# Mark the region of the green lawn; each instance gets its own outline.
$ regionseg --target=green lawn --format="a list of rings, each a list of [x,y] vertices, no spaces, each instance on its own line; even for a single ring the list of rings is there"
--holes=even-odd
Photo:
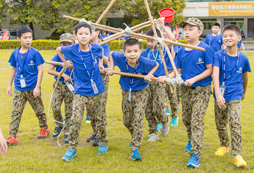
[[[229,153],[225,156],[218,158],[214,154],[219,145],[219,140],[215,126],[213,106],[214,101],[212,97],[211,98],[205,119],[205,130],[203,152],[201,159],[201,164],[199,168],[193,169],[186,166],[189,159],[189,154],[183,150],[187,144],[187,137],[185,128],[181,120],[181,111],[179,112],[180,118],[178,127],[171,127],[169,134],[165,137],[160,135],[160,139],[154,143],[147,143],[148,133],[147,121],[144,121],[144,137],[143,144],[141,148],[141,155],[143,159],[141,162],[134,162],[128,158],[130,151],[129,145],[131,137],[128,131],[124,126],[122,122],[121,99],[121,91],[119,83],[119,76],[110,77],[109,94],[107,108],[108,123],[107,128],[107,134],[109,141],[109,147],[108,154],[101,156],[97,155],[97,148],[86,142],[86,138],[92,134],[92,129],[90,124],[83,122],[80,135],[77,156],[70,162],[65,162],[60,159],[65,152],[66,148],[63,143],[63,135],[60,140],[63,147],[58,146],[55,139],[50,136],[46,139],[38,140],[37,137],[39,130],[38,121],[30,105],[28,103],[25,108],[17,137],[19,141],[19,145],[9,147],[5,155],[0,155],[0,172],[6,173],[7,172],[228,172],[237,171],[254,172],[254,159],[253,144],[254,140],[253,129],[253,122],[254,108],[252,100],[254,97],[254,73],[250,73],[246,99],[243,101],[241,115],[243,142],[243,156],[247,163],[248,167],[241,169],[236,168],[233,164],[232,157]],[[8,62],[12,50],[0,50],[0,72],[1,76],[0,91],[0,106],[1,114],[0,125],[5,137],[8,135],[8,130],[11,119],[10,115],[12,110],[12,97],[7,96],[6,92],[11,68]],[[47,74],[47,70],[50,65],[44,64],[44,75],[42,85],[42,97],[47,115],[49,102],[52,91],[53,77]],[[56,52],[54,51],[40,51],[45,60],[50,60]],[[254,71],[254,54],[248,53],[252,69]],[[52,133],[54,126],[54,122],[48,119],[49,127]],[[49,117],[53,118],[51,108]]]

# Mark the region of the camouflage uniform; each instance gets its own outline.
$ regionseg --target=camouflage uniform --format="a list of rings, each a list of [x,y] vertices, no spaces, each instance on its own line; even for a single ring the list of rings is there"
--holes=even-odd
[[[177,104],[180,104],[181,102],[181,84],[176,84],[176,89],[177,93],[176,91],[177,95]]]
[[[33,93],[34,89],[27,91],[21,91],[16,89],[14,90],[13,101],[13,106],[12,104],[13,109],[11,115],[12,120],[9,129],[9,134],[12,136],[16,138],[16,134],[17,134],[21,119],[21,117],[27,101],[29,102],[35,112],[36,115],[39,121],[39,124],[40,128],[48,128],[46,115],[44,111],[44,106],[40,95],[36,98],[34,98]]]
[[[108,96],[108,88],[109,80],[109,76],[104,74],[101,74],[101,75],[103,82],[105,90],[102,94],[101,100],[102,104],[101,109],[101,114],[105,114],[103,116],[107,117],[106,111],[106,107]],[[89,116],[89,120],[90,119],[93,130],[93,133],[96,134],[97,134],[97,130],[96,125],[97,127],[96,123],[97,124],[94,116],[93,118],[91,115],[92,114],[91,109],[90,111],[88,107],[87,112],[87,116]]]
[[[204,87],[199,86],[195,87],[192,87],[182,86],[182,120],[187,130],[187,135],[190,142],[191,140],[191,150],[190,154],[196,154],[200,156],[202,153],[203,140],[204,130],[204,117],[209,103],[209,99],[211,94],[211,89],[209,84],[208,86]]]
[[[148,100],[145,117],[148,122],[149,129],[149,133],[151,134],[153,133],[157,134],[158,133],[157,126],[157,122],[159,122],[163,124],[161,125],[165,125],[169,122],[169,118],[165,113],[164,107],[168,107],[168,98],[166,92],[166,84],[159,83],[155,81],[151,81],[153,82],[149,82]]]
[[[61,112],[61,105],[64,99],[65,107],[65,122],[68,123],[72,115],[72,108],[73,104],[72,103],[74,94],[73,96],[73,94],[68,88],[65,83],[58,81],[57,85],[54,91],[52,99],[51,105],[53,112],[54,117],[56,121],[63,122],[63,118]],[[69,124],[70,123],[66,124],[65,131],[67,134],[69,131]],[[57,125],[63,125],[57,122],[56,122]],[[53,86],[55,86],[56,84],[56,82],[54,82]]]
[[[148,100],[148,94],[149,88],[147,87],[143,89],[138,91],[132,91],[131,94],[131,101],[130,103],[128,99],[128,95],[129,91],[125,90],[122,90],[122,104],[123,118],[123,122],[126,128],[128,129],[132,136],[132,143],[131,150],[135,150],[136,149],[140,150],[140,147],[142,143],[142,142],[143,120]]]
[[[229,120],[229,124],[231,135],[231,140],[232,152],[231,150],[232,155],[236,155],[240,154],[241,156],[242,142],[241,127],[240,118],[241,104],[241,100],[233,100],[225,103],[226,107],[225,109],[220,109],[216,101],[216,99],[214,103],[215,116],[216,128],[217,128],[220,141],[220,145],[223,147],[229,147],[230,143],[227,128],[228,119]]]
[[[104,94],[95,95],[97,96],[88,97],[77,94],[76,94],[73,99],[73,113],[70,122],[70,127],[69,136],[68,138],[69,142],[68,149],[72,149],[73,150],[77,148],[79,135],[84,113],[85,107],[90,110],[92,110],[90,116],[95,118],[97,130],[98,132],[97,134],[99,138],[99,144],[102,145],[108,145],[108,140],[106,136],[106,125],[107,123],[105,114],[101,114],[101,108],[102,104],[101,102],[101,98]]]
[[[168,100],[170,101],[171,113],[171,117],[173,118],[177,118],[178,114],[177,116],[177,106],[178,106],[176,90],[176,85],[166,85],[166,92],[168,96]],[[169,75],[172,72],[174,71],[172,70],[168,70]],[[173,92],[174,93],[171,93],[170,86],[172,86]]]

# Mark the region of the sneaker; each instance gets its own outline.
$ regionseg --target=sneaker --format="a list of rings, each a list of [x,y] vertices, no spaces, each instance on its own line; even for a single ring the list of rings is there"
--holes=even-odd
[[[178,126],[178,121],[179,119],[177,115],[177,118],[171,118],[171,122],[170,126]]]
[[[220,149],[219,147],[215,153],[216,156],[223,156],[224,154],[229,152],[229,148],[227,147],[220,147]]]
[[[188,141],[188,144],[185,148],[186,151],[191,151],[191,141]]]
[[[159,132],[162,127],[162,124],[161,123],[157,123],[157,129]]]
[[[244,161],[241,155],[238,155],[234,156],[233,160],[234,164],[238,167],[243,167],[247,166],[246,162]]]
[[[192,154],[189,161],[188,160],[187,167],[199,167],[200,163],[200,157],[198,155],[194,154]]]
[[[180,104],[178,104],[177,112],[178,111],[180,111]]]
[[[11,135],[7,135],[9,136],[5,138],[6,142],[8,146],[14,145],[18,145],[18,140],[12,136]]]
[[[62,131],[63,127],[61,124],[59,127],[56,126],[52,135],[52,137],[58,137],[59,136],[61,131]]]
[[[38,136],[39,139],[44,138],[46,138],[49,134],[50,133],[49,128],[45,129],[47,128],[40,128],[40,134]]]
[[[149,136],[150,138],[149,137],[148,142],[154,142],[159,139],[159,136],[154,133],[153,133]]]
[[[169,131],[169,124],[168,124],[164,126],[162,126],[161,133],[163,135],[167,135]]]
[[[96,134],[92,134],[92,136],[88,138],[87,137],[87,142],[94,141],[94,140],[96,136]]]
[[[95,146],[99,146],[99,137],[97,136],[96,135],[94,141],[92,145]]]
[[[164,109],[166,115],[169,116],[170,114],[169,108],[168,110],[166,106]]]
[[[91,124],[91,122],[88,116],[87,116],[86,120],[86,124]]]
[[[129,158],[134,160],[137,161],[141,161],[142,159],[139,153],[139,150],[135,149],[136,150],[131,151]]]
[[[108,150],[109,146],[108,148],[108,145],[99,145],[98,154],[99,155],[106,154]]]
[[[64,135],[64,143],[69,143],[68,138],[69,135]]]
[[[77,149],[73,150],[69,149],[68,148],[66,152],[63,156],[62,159],[66,161],[71,161],[74,156],[76,155],[77,151]]]

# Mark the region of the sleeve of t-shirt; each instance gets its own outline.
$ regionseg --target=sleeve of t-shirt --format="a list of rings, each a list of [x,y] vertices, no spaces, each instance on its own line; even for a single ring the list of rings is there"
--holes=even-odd
[[[15,57],[16,55],[16,51],[17,51],[19,50],[14,50],[11,55],[9,61],[8,61],[12,67],[16,67],[16,61]]]
[[[112,57],[114,61],[114,65],[119,67],[120,63],[121,63],[121,59],[124,59],[122,58],[123,56],[122,57],[123,53],[118,52],[114,51],[112,54]]]
[[[208,34],[205,38],[204,43],[208,45],[209,44],[208,41],[208,36],[209,38]]]
[[[213,66],[219,67],[220,69],[220,54],[219,53],[215,53],[214,55]]]
[[[223,42],[223,36],[221,34],[221,45],[225,44]]]
[[[250,65],[249,60],[246,56],[245,63],[243,70],[243,73],[250,72],[251,72],[251,68]]]
[[[143,57],[139,59],[143,62],[142,63],[141,69],[142,73],[144,73],[148,74],[157,64],[155,60],[151,60]]]
[[[62,51],[64,55],[66,60],[72,60],[71,51],[73,47],[73,45],[68,45],[70,46],[63,46],[61,47],[61,51]]]
[[[147,54],[145,49],[141,54],[140,56],[146,57],[147,59]]]
[[[178,52],[178,46],[177,45],[173,45],[174,52],[177,54]]]
[[[102,49],[104,48],[100,47],[102,46],[96,45],[95,54],[96,52],[96,57],[94,58],[99,57],[101,60],[103,58],[102,53]],[[98,46],[98,47],[97,48],[97,46]]]
[[[104,56],[109,57],[110,55],[110,48],[108,44],[105,44],[104,48],[103,46],[104,50]]]
[[[181,51],[180,51],[176,54],[176,58],[175,56],[177,62],[176,65],[176,67],[182,69],[181,58]]]
[[[206,47],[205,50],[205,64],[207,65],[213,63],[214,55],[214,53],[210,47]]]
[[[40,51],[36,51],[35,55],[36,61],[35,60],[36,67],[37,67],[44,63],[45,62],[43,58],[39,52]]]
[[[58,54],[55,54],[53,58],[50,60],[53,61],[58,62],[59,61],[58,58]]]

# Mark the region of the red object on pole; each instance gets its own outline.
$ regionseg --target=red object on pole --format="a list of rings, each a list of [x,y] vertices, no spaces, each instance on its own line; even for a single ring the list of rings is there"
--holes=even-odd
[[[178,40],[180,39],[178,35],[177,25],[175,25],[176,37],[177,41]]]
[[[160,17],[165,17],[164,22],[168,23],[169,22],[173,21],[174,17],[174,10],[169,8],[165,8],[159,11]]]
[[[1,40],[10,40],[10,36],[9,36],[7,31],[6,28],[2,36]]]

